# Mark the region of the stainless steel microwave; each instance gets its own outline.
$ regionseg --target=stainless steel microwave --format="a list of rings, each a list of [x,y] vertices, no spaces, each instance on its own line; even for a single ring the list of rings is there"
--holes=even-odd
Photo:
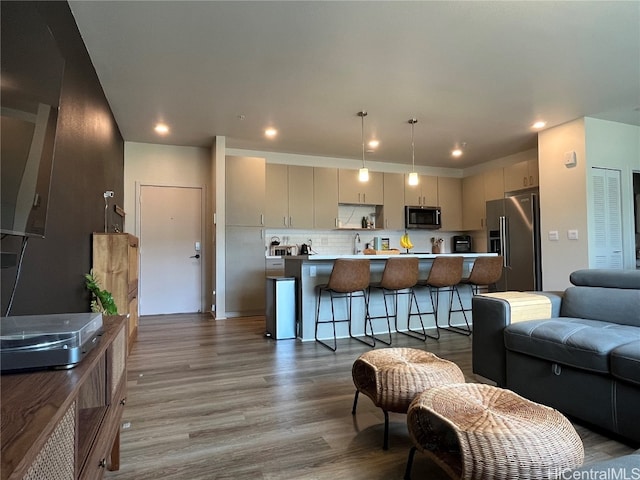
[[[427,229],[432,230],[441,228],[441,208],[433,206],[405,206],[405,228],[410,229]]]

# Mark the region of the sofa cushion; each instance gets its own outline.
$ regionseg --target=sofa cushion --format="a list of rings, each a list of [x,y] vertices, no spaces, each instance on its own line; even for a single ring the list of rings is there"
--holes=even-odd
[[[597,269],[585,269],[578,270],[570,274],[570,280],[573,285],[580,286],[602,287],[613,288],[633,289],[640,290],[640,270]]]
[[[582,318],[635,326],[640,327],[640,290],[612,288],[579,286],[566,288],[563,298],[560,311],[560,316],[565,317]]]
[[[619,324],[579,318],[566,318],[562,317],[545,320],[533,320],[510,325],[504,329],[505,346],[509,350],[536,357],[552,362],[566,365],[582,369],[606,374],[610,373],[609,355],[612,350],[628,343],[638,335],[638,328]]]
[[[639,339],[616,348],[612,351],[610,356],[611,372],[617,378],[640,385],[640,331],[636,335]]]

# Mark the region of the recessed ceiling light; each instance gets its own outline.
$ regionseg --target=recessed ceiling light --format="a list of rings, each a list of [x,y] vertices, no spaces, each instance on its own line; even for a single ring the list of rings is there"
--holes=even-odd
[[[458,148],[455,148],[451,153],[451,155],[455,157],[459,157],[462,156],[463,152],[462,149]]]
[[[264,133],[268,138],[273,138],[277,135],[278,131],[274,128],[267,128]]]
[[[380,142],[377,140],[373,139],[368,142],[368,146],[375,149],[376,148],[378,147]]]
[[[168,133],[169,132],[169,128],[166,124],[160,123],[158,123],[154,128],[155,132],[163,135]]]
[[[542,121],[536,121],[532,126],[532,128],[536,129],[540,129],[544,127],[546,124],[546,122]]]

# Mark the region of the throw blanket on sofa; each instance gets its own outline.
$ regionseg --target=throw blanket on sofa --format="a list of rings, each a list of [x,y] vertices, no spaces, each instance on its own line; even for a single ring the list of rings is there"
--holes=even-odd
[[[540,319],[547,319],[551,317],[551,302],[549,298],[545,296],[532,293],[510,291],[508,292],[502,292],[479,294],[482,296],[496,298],[504,300],[509,304],[511,312],[510,318],[512,323],[516,323],[522,321]]]

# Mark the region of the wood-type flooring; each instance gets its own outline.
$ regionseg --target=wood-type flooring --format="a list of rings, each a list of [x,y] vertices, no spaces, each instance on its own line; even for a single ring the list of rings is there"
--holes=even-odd
[[[137,338],[128,360],[128,397],[124,411],[121,435],[121,467],[119,471],[106,473],[104,478],[112,480],[227,479],[291,480],[296,479],[359,480],[402,480],[411,443],[408,437],[405,415],[390,413],[390,449],[382,451],[383,415],[366,396],[360,396],[356,417],[350,413],[355,392],[350,372],[353,361],[370,348],[354,340],[340,340],[336,354],[314,342],[294,340],[273,340],[264,336],[264,317],[241,318],[215,321],[205,314],[142,317]],[[440,340],[423,342],[400,335],[394,335],[394,345],[423,348],[458,364],[469,381],[477,381],[471,371],[471,338],[443,331]],[[584,444],[587,463],[630,453],[634,448],[575,423]],[[440,469],[423,456],[416,454],[412,478],[437,480],[447,478]]]

